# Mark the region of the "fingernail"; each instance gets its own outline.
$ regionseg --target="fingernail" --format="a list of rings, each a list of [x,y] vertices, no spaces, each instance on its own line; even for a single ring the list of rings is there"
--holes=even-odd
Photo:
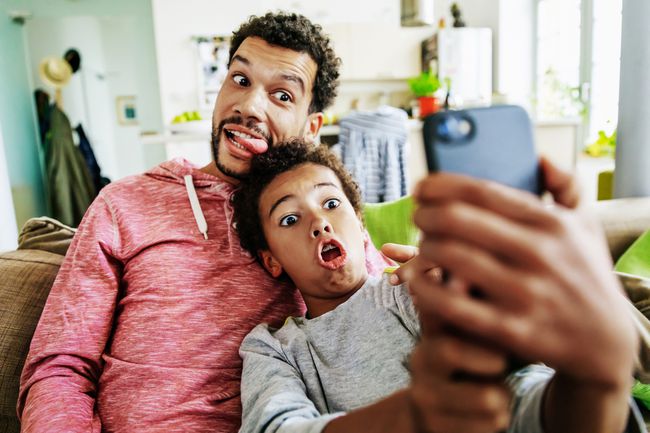
[[[391,274],[389,278],[389,282],[393,285],[395,285],[399,284],[399,279],[398,275],[394,274]]]

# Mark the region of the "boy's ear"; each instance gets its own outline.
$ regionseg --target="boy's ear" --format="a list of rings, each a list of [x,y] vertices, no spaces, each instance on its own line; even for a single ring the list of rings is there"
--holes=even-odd
[[[264,267],[274,278],[278,278],[283,272],[282,266],[275,258],[272,253],[268,250],[263,250],[259,252],[262,263]]]

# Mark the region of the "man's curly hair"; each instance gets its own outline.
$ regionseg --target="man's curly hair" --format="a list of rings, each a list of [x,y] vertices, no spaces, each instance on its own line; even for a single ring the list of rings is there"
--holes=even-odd
[[[247,37],[258,37],[270,44],[309,54],[318,67],[312,91],[312,99],[309,109],[310,113],[322,111],[332,103],[337,94],[340,61],[330,44],[330,38],[324,34],[320,25],[313,24],[309,19],[300,14],[281,12],[274,13],[270,12],[263,16],[251,16],[248,21],[241,25],[239,29],[233,32],[229,54],[229,66],[236,51]]]
[[[234,216],[235,226],[240,238],[241,246],[259,259],[258,255],[260,251],[269,249],[263,232],[259,209],[260,197],[264,190],[278,175],[296,168],[304,164],[311,163],[324,166],[332,170],[340,180],[344,193],[359,217],[362,218],[361,211],[362,207],[361,196],[359,187],[338,157],[324,146],[315,146],[300,139],[292,139],[291,141],[279,144],[266,152],[253,157],[249,176],[241,182],[233,197]]]

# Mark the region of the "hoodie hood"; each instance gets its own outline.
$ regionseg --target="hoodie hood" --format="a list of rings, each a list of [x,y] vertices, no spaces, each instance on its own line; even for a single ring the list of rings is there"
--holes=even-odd
[[[203,171],[197,166],[183,158],[175,158],[159,165],[146,172],[145,175],[163,181],[185,185],[184,176],[191,175],[193,179],[194,187],[198,189],[204,189],[214,190],[215,193],[223,192],[225,197],[229,197],[234,190],[235,186]]]
[[[214,194],[223,198],[224,211],[228,224],[231,225],[233,218],[233,212],[230,202],[236,186],[223,180],[204,172],[197,166],[182,158],[176,158],[158,165],[144,174],[160,181],[174,183],[181,185],[185,187],[188,198],[195,220],[198,229],[205,239],[208,240],[208,228],[198,196],[197,191],[198,189],[201,193]]]

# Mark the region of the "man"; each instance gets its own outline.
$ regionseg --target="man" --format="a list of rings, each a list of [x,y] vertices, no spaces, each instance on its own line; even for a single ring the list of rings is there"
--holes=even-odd
[[[53,287],[34,336],[22,377],[18,408],[24,431],[235,432],[240,424],[239,382],[242,367],[237,348],[244,336],[259,322],[279,323],[287,316],[301,314],[304,308],[293,288],[272,279],[241,247],[232,226],[231,196],[238,179],[247,174],[250,158],[284,139],[297,136],[313,141],[322,125],[322,110],[332,102],[336,94],[339,62],[321,30],[302,16],[284,14],[268,14],[245,23],[233,36],[229,72],[216,102],[213,119],[213,163],[199,170],[182,161],[166,162],[143,175],[126,178],[105,188],[86,214]],[[385,265],[378,252],[370,250],[369,270],[375,273]]]

